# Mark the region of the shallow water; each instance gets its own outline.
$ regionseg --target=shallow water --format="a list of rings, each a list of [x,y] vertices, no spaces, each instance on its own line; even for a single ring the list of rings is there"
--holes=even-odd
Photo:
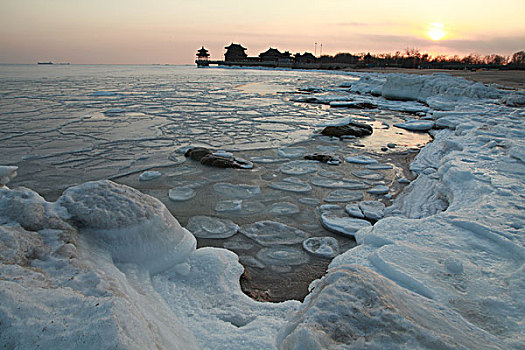
[[[318,186],[327,179],[340,177],[367,182],[367,188],[379,184],[390,186],[390,195],[397,194],[402,187],[395,179],[410,176],[404,168],[415,151],[431,139],[427,134],[415,133],[392,127],[394,123],[403,121],[404,113],[390,110],[354,110],[323,105],[293,102],[293,98],[326,93],[349,97],[349,92],[338,86],[356,80],[353,76],[318,72],[225,69],[199,69],[187,66],[0,66],[0,164],[19,166],[19,175],[9,186],[24,186],[34,189],[49,200],[54,200],[69,186],[91,180],[110,179],[130,185],[162,200],[183,226],[194,215],[207,215],[230,219],[240,226],[263,220],[274,220],[303,230],[310,236],[331,236],[338,240],[341,252],[356,245],[352,239],[329,232],[321,226],[317,204],[333,203],[328,194],[336,189]],[[308,262],[291,268],[267,264],[263,268],[254,261],[266,248],[238,233],[227,239],[199,239],[199,246],[224,246],[238,253],[246,268],[244,288],[271,300],[302,299],[309,282],[323,274],[330,260],[307,254]],[[289,174],[279,168],[286,162],[299,159],[278,151],[278,147],[292,144],[309,152],[337,154],[342,161],[347,156],[370,154],[383,164],[391,165],[392,169],[369,170],[363,165],[344,163],[338,166],[319,164],[316,170],[303,174]],[[191,145],[233,151],[235,155],[255,161],[253,170],[212,169],[186,159],[176,151]],[[322,129],[319,124],[349,116],[374,126],[374,135],[359,139],[342,141],[314,135]],[[219,183],[257,185],[261,192],[244,200],[240,211],[232,210],[240,199],[217,192],[213,186]],[[312,188],[306,193],[278,190],[274,185],[289,177],[298,178]],[[169,199],[168,192],[172,187],[189,186],[196,196],[185,201],[176,202]],[[144,170],[159,170],[163,176],[152,181],[139,181],[138,177]],[[381,174],[379,180],[361,178],[354,175],[364,170]],[[362,191],[364,200],[377,199],[389,204],[388,198],[367,193]],[[282,212],[283,201],[287,207],[298,208],[299,212],[287,215]],[[314,86],[322,91],[308,93],[297,89]],[[385,150],[386,143],[395,143],[395,148]]]

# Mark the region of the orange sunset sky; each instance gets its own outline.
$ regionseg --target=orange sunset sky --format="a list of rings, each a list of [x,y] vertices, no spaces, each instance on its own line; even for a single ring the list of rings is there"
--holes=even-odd
[[[221,59],[227,44],[235,42],[247,47],[249,55],[255,55],[271,46],[294,53],[307,51],[314,52],[314,43],[318,42],[317,55],[323,43],[323,54],[370,52],[374,53],[403,51],[407,48],[416,48],[423,52],[466,55],[472,53],[486,54],[495,53],[506,55],[525,49],[525,0],[505,0],[493,1],[479,0],[401,1],[379,0],[370,1],[344,0],[269,0],[261,1],[231,0],[197,0],[193,1],[167,0],[45,0],[1,0],[0,23],[0,63],[32,63],[45,60],[57,62],[148,64],[153,63],[188,64],[193,62],[196,50],[202,45],[209,49],[213,59]]]

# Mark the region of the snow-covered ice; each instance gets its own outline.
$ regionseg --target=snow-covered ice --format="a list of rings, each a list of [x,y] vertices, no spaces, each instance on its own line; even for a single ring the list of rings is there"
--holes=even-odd
[[[54,203],[26,188],[0,189],[0,347],[27,349],[31,348],[220,349],[328,349],[349,348],[518,349],[525,348],[525,326],[523,322],[525,278],[524,191],[525,166],[523,108],[512,105],[509,92],[445,75],[416,76],[351,73],[361,78],[350,83],[347,94],[361,93],[382,108],[381,97],[392,99],[389,108],[417,101],[429,104],[429,115],[443,130],[429,130],[435,140],[421,151],[409,168],[416,177],[385,211],[386,217],[372,225],[367,221],[349,217],[335,210],[320,210],[325,227],[355,236],[358,246],[334,257],[325,276],[312,283],[305,302],[258,303],[243,294],[238,281],[243,271],[236,254],[222,248],[195,248],[195,237],[182,228],[160,201],[126,186],[107,181],[89,182],[69,189]],[[257,229],[247,225],[247,233],[264,246],[251,264],[269,266],[275,273],[289,270],[291,264],[314,259],[299,246],[310,234],[276,222],[262,222]],[[240,211],[246,201],[265,211],[264,203],[234,197],[227,202]],[[225,246],[255,248],[233,236],[226,239]],[[304,189],[308,182],[289,178],[284,188]],[[125,95],[111,92],[95,100],[120,99]],[[153,138],[137,142],[164,148]],[[50,152],[41,159],[55,158],[57,153]],[[222,103],[242,108],[235,100]],[[330,122],[320,111],[319,122]],[[16,158],[8,158],[8,164],[17,164]],[[220,143],[228,137],[216,135]],[[81,156],[88,149],[79,147]],[[4,136],[15,141],[17,135]],[[128,142],[119,145],[128,150]]]

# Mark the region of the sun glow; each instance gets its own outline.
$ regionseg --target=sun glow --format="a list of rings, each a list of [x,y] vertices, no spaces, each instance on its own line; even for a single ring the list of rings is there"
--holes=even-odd
[[[441,40],[446,34],[445,30],[444,29],[444,25],[441,23],[430,23],[427,32],[428,37],[435,41]]]

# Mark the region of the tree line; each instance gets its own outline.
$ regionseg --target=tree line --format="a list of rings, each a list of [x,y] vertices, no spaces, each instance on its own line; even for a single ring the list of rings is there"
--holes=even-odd
[[[462,57],[458,55],[448,56],[444,55],[432,56],[427,53],[422,53],[417,49],[412,49],[408,48],[403,52],[373,54],[367,53],[354,54],[346,53],[339,53],[334,56],[324,55],[317,59],[319,62],[325,64],[333,63],[350,64],[360,68],[373,67],[388,67],[411,68],[434,69],[525,69],[525,51],[519,51],[510,56],[506,56],[495,54],[491,54],[483,56],[475,53]]]

